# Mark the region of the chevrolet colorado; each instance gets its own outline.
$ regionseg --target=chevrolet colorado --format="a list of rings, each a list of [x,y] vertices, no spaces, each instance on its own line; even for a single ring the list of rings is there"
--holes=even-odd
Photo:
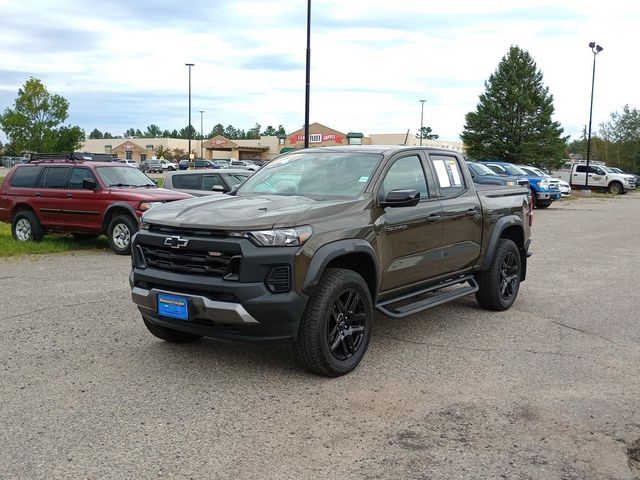
[[[473,293],[481,307],[502,311],[513,305],[526,272],[532,216],[531,200],[527,188],[474,184],[462,156],[451,151],[424,147],[352,146],[317,148],[289,152],[270,162],[229,194],[168,203],[149,210],[142,217],[141,228],[133,240],[131,278],[132,297],[148,330],[158,338],[177,343],[194,341],[204,336],[246,341],[284,341],[293,343],[303,363],[313,372],[327,376],[340,376],[355,369],[369,346],[375,309],[390,317],[401,318]]]

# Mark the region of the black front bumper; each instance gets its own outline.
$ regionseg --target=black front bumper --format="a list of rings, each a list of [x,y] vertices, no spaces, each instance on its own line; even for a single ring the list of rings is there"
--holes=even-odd
[[[269,247],[257,247],[244,239],[188,239],[195,249],[241,252],[238,270],[232,274],[220,276],[180,271],[172,271],[170,267],[155,268],[145,264],[143,255],[139,255],[138,245],[157,245],[168,236],[140,231],[133,240],[133,266],[130,276],[133,300],[143,316],[149,322],[173,329],[204,336],[251,342],[291,342],[297,338],[300,322],[308,299],[294,290],[294,264],[297,247],[275,248]],[[183,320],[158,314],[158,293],[181,296],[187,300],[188,319]],[[270,290],[265,280],[272,268],[290,267],[290,287],[287,291],[275,293]]]

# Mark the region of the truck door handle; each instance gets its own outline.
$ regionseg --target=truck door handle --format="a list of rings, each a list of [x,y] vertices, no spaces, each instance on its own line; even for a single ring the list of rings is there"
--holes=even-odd
[[[427,217],[427,221],[430,223],[434,223],[440,220],[441,219],[441,215],[435,214],[431,214]]]
[[[471,208],[466,211],[466,215],[469,216],[475,216],[477,214],[477,210],[475,208]]]
[[[68,193],[66,194],[67,198],[72,198],[72,194],[70,193]]]
[[[36,192],[35,195],[37,197],[42,197],[42,193],[38,192]]]

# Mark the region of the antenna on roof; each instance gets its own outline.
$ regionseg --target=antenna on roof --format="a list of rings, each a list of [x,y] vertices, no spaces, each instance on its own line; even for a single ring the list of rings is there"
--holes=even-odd
[[[403,145],[406,146],[407,144],[407,142],[409,134],[410,129],[407,129],[407,131]]]

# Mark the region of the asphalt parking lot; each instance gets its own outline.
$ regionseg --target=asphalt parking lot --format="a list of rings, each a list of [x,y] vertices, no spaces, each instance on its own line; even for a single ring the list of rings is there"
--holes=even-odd
[[[640,385],[639,278],[640,192],[616,198],[591,198],[561,203],[536,213],[528,277],[513,308],[500,314],[481,310],[471,297],[399,321],[377,316],[370,348],[358,370],[339,379],[324,379],[304,372],[287,346],[260,347],[210,340],[187,345],[169,345],[148,334],[130,298],[127,280],[130,259],[107,253],[75,253],[0,260],[2,308],[0,312],[0,443],[0,479],[96,478],[299,479],[306,478],[423,479],[483,478],[534,479],[640,479]]]

